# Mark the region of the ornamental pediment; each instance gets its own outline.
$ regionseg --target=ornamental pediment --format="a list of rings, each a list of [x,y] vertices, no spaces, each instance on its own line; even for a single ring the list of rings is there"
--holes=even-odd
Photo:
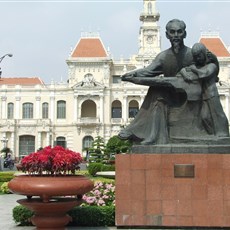
[[[96,81],[95,80],[93,76],[94,75],[88,74],[86,75],[85,75],[83,80],[80,82],[79,82],[73,86],[74,90],[76,88],[102,88],[106,87],[104,85]]]

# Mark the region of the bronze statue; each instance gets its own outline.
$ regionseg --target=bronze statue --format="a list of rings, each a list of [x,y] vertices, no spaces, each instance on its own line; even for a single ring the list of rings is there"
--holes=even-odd
[[[191,67],[196,60],[193,56],[192,49],[184,45],[184,38],[186,38],[186,26],[184,22],[177,19],[173,19],[166,24],[166,36],[170,41],[172,47],[158,54],[151,64],[145,68],[132,71],[123,75],[121,80],[150,86],[144,101],[137,115],[130,125],[119,133],[120,139],[130,139],[139,142],[144,145],[155,144],[166,144],[172,142],[173,138],[177,139],[184,138],[199,138],[199,136],[207,136],[216,132],[209,133],[204,124],[205,118],[201,116],[201,111],[204,111],[204,98],[205,82],[210,81],[207,76],[201,80],[198,73],[195,80],[189,79],[185,75],[190,74],[185,71],[195,74]],[[219,65],[216,56],[207,50],[206,61],[212,62],[216,67],[215,77],[219,70]],[[225,131],[223,136],[229,136]]]

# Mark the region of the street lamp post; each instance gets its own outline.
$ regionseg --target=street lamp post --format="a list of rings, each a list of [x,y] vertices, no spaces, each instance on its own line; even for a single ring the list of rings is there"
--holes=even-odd
[[[12,54],[6,54],[1,57],[0,58],[0,64],[4,58],[8,56],[8,57],[12,57],[14,55]],[[0,66],[0,79],[2,74],[1,68]]]
[[[3,148],[6,148],[7,146],[8,140],[9,139],[4,136],[1,140],[1,141],[3,144]],[[3,171],[3,167],[4,169],[3,164],[3,159],[1,155],[0,160],[0,171]]]
[[[9,139],[4,136],[1,140],[1,141],[3,144],[3,148],[6,148],[7,146],[8,140]]]

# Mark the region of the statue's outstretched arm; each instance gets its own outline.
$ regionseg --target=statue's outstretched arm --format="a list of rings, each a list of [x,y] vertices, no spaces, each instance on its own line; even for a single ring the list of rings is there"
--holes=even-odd
[[[163,74],[162,67],[161,55],[158,55],[152,63],[146,67],[145,68],[137,69],[133,71],[126,73],[123,75],[122,76],[122,81],[125,81],[134,82],[133,79],[133,78],[138,77],[142,78],[143,77],[153,77],[158,76],[162,74]]]

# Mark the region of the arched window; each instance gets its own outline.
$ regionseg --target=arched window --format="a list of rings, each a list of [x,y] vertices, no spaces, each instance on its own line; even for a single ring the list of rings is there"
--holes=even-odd
[[[81,108],[81,117],[94,117],[95,119],[96,115],[96,103],[94,101],[90,100],[87,100],[83,102]]]
[[[19,154],[20,158],[23,156],[27,155],[35,151],[35,136],[29,135],[24,135],[19,137]]]
[[[13,119],[14,117],[14,104],[12,103],[8,103],[7,108],[7,118],[9,119]]]
[[[92,147],[93,139],[93,137],[91,136],[85,136],[83,139],[83,144],[82,142],[83,149],[87,149],[91,147]]]
[[[85,151],[86,155],[86,159],[88,160],[89,156],[89,148],[91,148],[94,140],[92,136],[85,136],[83,139],[82,143],[83,151]]]
[[[134,118],[138,112],[139,110],[139,106],[137,101],[135,100],[133,100],[129,102],[129,118]]]
[[[55,142],[54,143],[55,147],[56,145],[61,146],[63,146],[61,147],[66,148],[67,144],[66,143],[66,138],[62,136],[58,136],[60,137],[57,137]]]
[[[42,105],[42,118],[44,119],[48,119],[48,103],[46,102],[45,101]]]
[[[57,119],[65,119],[66,117],[66,102],[62,100],[58,101],[57,102]]]
[[[23,111],[22,118],[25,119],[32,119],[33,117],[33,104],[31,103],[23,103]]]
[[[122,118],[122,111],[121,102],[119,100],[115,100],[114,102],[113,100],[112,107],[112,118]]]

